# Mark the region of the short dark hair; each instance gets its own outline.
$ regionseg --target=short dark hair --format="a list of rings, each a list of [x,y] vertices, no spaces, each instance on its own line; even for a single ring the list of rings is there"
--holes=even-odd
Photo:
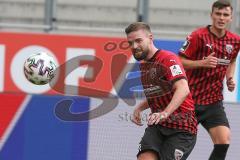
[[[131,24],[125,29],[125,33],[128,34],[134,31],[137,31],[141,29],[145,30],[151,33],[151,30],[149,25],[143,22],[135,22]]]
[[[232,8],[230,9],[233,10],[233,8],[229,0],[218,0],[214,2],[212,6],[212,13],[214,9],[215,8],[222,9],[223,8],[228,7]]]

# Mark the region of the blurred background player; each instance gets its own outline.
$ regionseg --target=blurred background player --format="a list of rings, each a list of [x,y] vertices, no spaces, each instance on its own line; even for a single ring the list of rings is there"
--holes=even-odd
[[[132,53],[136,60],[141,61],[140,67],[141,73],[141,80],[147,100],[143,102],[135,108],[134,113],[133,122],[141,126],[141,112],[150,107],[152,113],[149,115],[148,122],[148,127],[147,127],[140,143],[138,155],[137,156],[139,160],[155,160],[160,159],[164,160],[168,159],[185,160],[192,150],[196,142],[196,134],[197,130],[196,125],[197,122],[195,117],[194,104],[190,92],[183,67],[179,59],[175,54],[165,50],[161,50],[156,48],[153,42],[153,37],[149,25],[141,22],[137,22],[129,25],[125,30]]]
[[[233,91],[235,87],[235,83],[233,78],[236,64],[236,58],[240,48],[240,37],[237,35],[232,33],[227,30],[228,25],[232,20],[233,9],[230,3],[226,0],[219,0],[213,3],[211,15],[212,25],[195,30],[192,34],[188,36],[186,41],[180,51],[180,57],[186,71],[191,92],[196,105],[196,113],[198,120],[208,132],[214,144],[214,148],[210,156],[209,160],[224,160],[230,143],[230,129],[228,120],[225,113],[222,101],[223,99],[223,82],[225,75],[227,80],[226,83],[229,91]]]

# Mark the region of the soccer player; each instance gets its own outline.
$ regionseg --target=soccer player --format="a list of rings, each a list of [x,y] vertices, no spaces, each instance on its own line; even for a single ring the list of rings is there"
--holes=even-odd
[[[194,110],[194,103],[191,96],[183,67],[177,55],[169,51],[156,48],[153,42],[153,36],[148,24],[141,22],[136,22],[129,25],[125,30],[127,37],[132,53],[136,60],[141,61],[140,66],[142,86],[143,86],[145,95],[147,100],[143,102],[134,109],[133,120],[136,124],[141,125],[141,112],[150,107],[151,113],[148,118],[148,127],[147,127],[140,143],[138,155],[137,153],[138,160],[159,160],[157,159],[166,160],[184,160],[188,157],[196,142],[196,138],[197,128],[196,129],[197,122]]]
[[[209,160],[224,160],[230,143],[230,134],[229,123],[225,113],[222,101],[223,99],[223,81],[226,76],[226,83],[229,91],[233,91],[235,87],[234,74],[236,62],[236,58],[240,48],[240,37],[237,35],[227,30],[227,26],[232,20],[232,15],[233,9],[230,3],[226,0],[219,0],[213,3],[211,15],[212,24],[210,25],[196,30],[190,34],[180,50],[179,55],[187,74],[189,85],[195,104],[195,109],[198,121],[208,132],[214,144],[213,150],[210,156]]]

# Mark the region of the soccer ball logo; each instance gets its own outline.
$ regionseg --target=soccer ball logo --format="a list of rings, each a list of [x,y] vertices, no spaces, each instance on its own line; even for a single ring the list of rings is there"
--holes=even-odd
[[[24,72],[25,76],[28,80],[34,84],[39,85],[43,85],[49,83],[54,76],[55,76],[54,71],[55,71],[57,67],[53,57],[49,56],[47,53],[43,52],[39,52],[30,56],[24,63]]]

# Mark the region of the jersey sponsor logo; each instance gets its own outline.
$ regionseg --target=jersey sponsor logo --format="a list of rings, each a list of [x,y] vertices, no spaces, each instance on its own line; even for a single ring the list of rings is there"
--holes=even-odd
[[[226,44],[226,50],[228,54],[231,54],[233,50],[233,46],[230,44]]]
[[[181,158],[182,158],[184,153],[182,153],[184,152],[178,149],[175,149],[174,155],[175,159],[176,160],[181,160]]]
[[[144,90],[145,94],[149,96],[153,94],[160,93],[158,94],[163,93],[164,90],[159,86],[155,86],[151,85],[150,86],[149,88],[145,88]]]
[[[228,59],[218,59],[218,64],[221,65],[229,65],[230,64],[230,60]]]
[[[176,76],[182,74],[183,74],[183,73],[179,65],[174,65],[170,67],[170,68],[172,75],[172,76]]]
[[[190,43],[187,39],[183,44],[182,48],[180,48],[180,52],[184,52],[188,47],[190,44]]]

